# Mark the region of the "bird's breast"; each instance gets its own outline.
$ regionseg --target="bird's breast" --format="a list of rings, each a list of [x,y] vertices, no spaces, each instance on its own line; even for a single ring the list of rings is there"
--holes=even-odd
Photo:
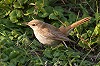
[[[43,35],[43,33],[39,33],[38,31],[34,31],[35,36],[39,41],[40,42],[43,44],[50,45],[55,43],[55,40],[54,40]]]

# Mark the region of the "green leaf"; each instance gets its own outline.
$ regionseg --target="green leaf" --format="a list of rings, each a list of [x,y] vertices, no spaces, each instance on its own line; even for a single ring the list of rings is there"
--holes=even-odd
[[[62,7],[60,6],[55,6],[55,10],[60,12],[63,13],[64,11]]]
[[[18,18],[22,17],[22,12],[20,10],[16,10],[16,13]]]
[[[100,19],[100,13],[96,12],[95,15],[95,19],[97,23]]]
[[[16,1],[21,4],[19,5],[22,5],[28,2],[28,0],[20,0]]]
[[[20,61],[19,62],[23,64],[24,63],[28,61],[30,59],[28,57],[24,56],[25,54],[24,53],[20,55],[16,58]]]
[[[7,55],[8,55],[12,52],[14,48],[10,47],[3,50],[3,52]]]
[[[16,10],[14,10],[9,14],[10,18],[12,16],[13,17],[17,17]]]
[[[0,59],[3,61],[7,61],[9,59],[7,55],[3,53],[3,54],[0,55]]]
[[[49,16],[49,19],[56,19],[54,20],[59,19],[53,14],[55,13],[51,13]]]
[[[15,66],[17,64],[11,63],[10,62],[8,66]],[[15,61],[17,60],[12,60]]]
[[[54,9],[53,12],[54,10],[54,15],[60,18],[64,16],[63,15],[62,12],[58,11]]]
[[[88,30],[87,33],[90,38],[93,32],[90,30]]]
[[[100,36],[100,24],[97,24],[97,25],[94,30],[94,34],[97,34],[95,35],[99,34]]]
[[[10,20],[14,23],[18,22],[17,18],[13,17],[10,17]]]
[[[45,5],[43,6],[48,6],[49,4],[49,0],[44,0],[43,4]]]
[[[46,13],[38,13],[39,17],[45,18],[46,17],[50,14]]]
[[[80,36],[83,37],[85,40],[88,36],[87,33],[85,33]]]
[[[35,4],[40,11],[41,7],[42,9],[44,5],[42,1],[43,0],[38,0],[40,1],[36,1]]]
[[[22,12],[19,10],[14,10],[9,14],[10,18],[10,19],[13,23],[18,22],[18,19],[16,18],[21,18],[22,16]]]
[[[39,41],[35,40],[33,40],[33,44],[36,46],[40,46],[41,44],[40,45]]]
[[[56,50],[53,55],[55,57],[59,57],[61,52],[58,50]]]
[[[53,7],[49,6],[45,7],[44,7],[47,13],[51,14],[53,11]]]
[[[16,1],[14,0],[4,0],[6,4],[10,4],[14,2],[12,1]]]
[[[44,49],[46,50],[42,53],[48,58],[52,58],[51,49],[47,48],[48,49]]]
[[[75,14],[76,13],[71,12],[70,11],[68,15],[69,17],[68,21],[71,22],[75,22],[77,17]]]
[[[97,44],[100,45],[100,36],[98,36],[97,40]]]
[[[14,18],[22,17],[22,12],[19,10],[14,10],[8,15],[11,17],[16,17]]]
[[[26,37],[24,37],[22,41],[22,44],[31,44],[28,38]]]
[[[23,15],[28,15],[34,13],[34,8],[32,7],[33,8],[29,8],[26,12],[27,13]]]
[[[14,38],[16,38],[20,35],[22,35],[20,33],[15,30],[14,30],[11,32]]]
[[[25,8],[21,5],[19,4],[21,3],[16,2],[15,1],[13,7],[16,8]]]
[[[19,51],[14,50],[10,53],[9,58],[10,59],[16,58],[19,54]]]
[[[1,60],[0,65],[2,66],[6,66],[9,65],[5,62],[2,62]]]

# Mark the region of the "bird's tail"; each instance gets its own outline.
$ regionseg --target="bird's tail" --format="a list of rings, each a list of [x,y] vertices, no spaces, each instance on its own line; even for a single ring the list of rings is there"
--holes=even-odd
[[[67,35],[68,35],[71,30],[76,27],[86,22],[90,21],[91,17],[87,17],[82,19],[78,21],[77,21],[74,23],[70,25],[66,28],[67,27],[62,26],[59,28],[61,32],[62,32]]]

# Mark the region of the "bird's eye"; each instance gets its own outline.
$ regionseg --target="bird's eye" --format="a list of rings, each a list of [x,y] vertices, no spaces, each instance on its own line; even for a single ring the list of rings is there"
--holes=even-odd
[[[32,26],[36,26],[36,24],[32,24]]]

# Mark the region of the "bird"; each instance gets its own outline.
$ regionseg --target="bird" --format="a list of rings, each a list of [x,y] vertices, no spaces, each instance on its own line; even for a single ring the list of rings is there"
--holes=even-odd
[[[72,24],[67,27],[62,26],[59,28],[56,27],[50,24],[44,22],[40,20],[35,19],[33,20],[32,20],[25,25],[27,25],[31,28],[32,28],[33,31],[35,36],[38,40],[39,42],[45,45],[55,45],[59,44],[64,41],[73,42],[74,43],[76,42],[72,40],[67,37],[70,30],[84,23],[84,22],[88,22],[91,18],[92,17],[88,17],[84,18]]]

